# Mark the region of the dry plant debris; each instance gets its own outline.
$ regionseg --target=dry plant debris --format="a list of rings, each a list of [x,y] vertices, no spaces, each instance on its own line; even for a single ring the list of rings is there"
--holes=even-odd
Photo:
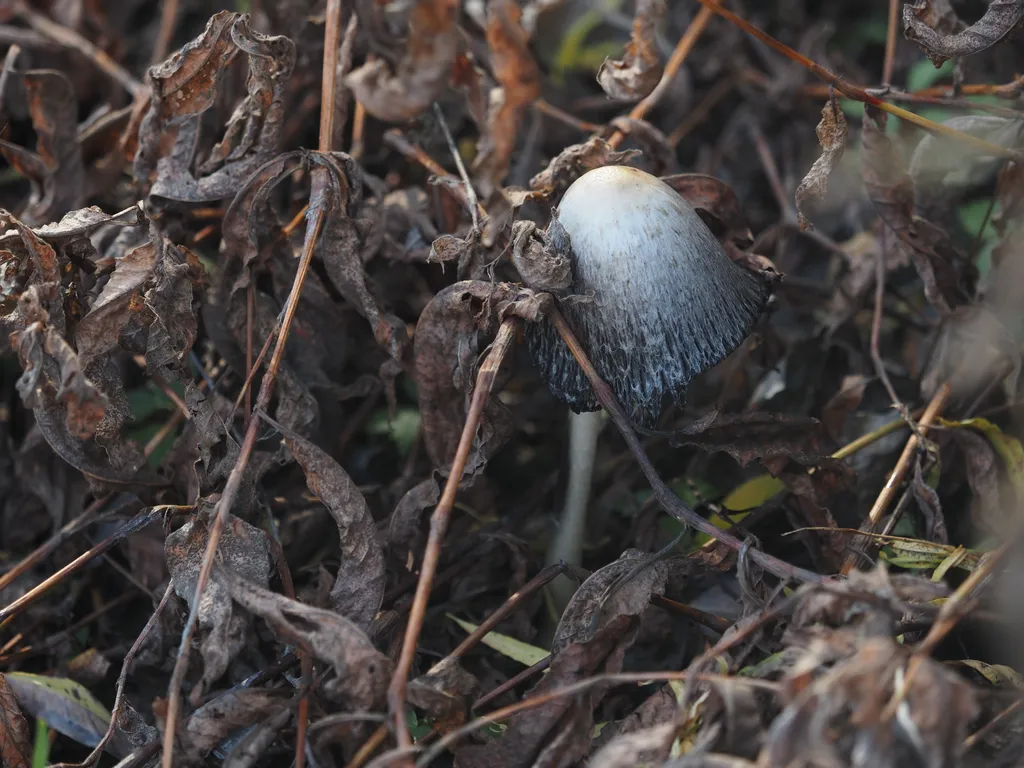
[[[572,0],[245,2],[214,12],[197,1],[66,2],[12,3],[0,12],[0,753],[2,766],[430,766],[932,766],[1019,765],[1024,746],[1020,644],[1024,462],[1020,375],[1024,334],[1024,124],[1019,0],[802,4],[643,0],[598,4]],[[528,323],[549,323],[566,338],[560,306],[601,297],[568,295],[573,265],[552,243],[551,214],[570,185],[590,169],[629,164],[661,177],[696,210],[730,257],[770,281],[774,297],[755,334],[638,436],[595,379],[589,380],[612,418],[601,434],[582,566],[543,565],[565,491],[566,414],[532,369],[522,343]],[[564,573],[580,585],[559,616],[546,585]]]

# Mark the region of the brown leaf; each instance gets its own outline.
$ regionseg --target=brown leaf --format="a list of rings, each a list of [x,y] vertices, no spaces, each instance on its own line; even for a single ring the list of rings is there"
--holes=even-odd
[[[189,717],[185,729],[189,751],[201,756],[209,752],[233,733],[249,727],[289,706],[290,701],[287,692],[252,688],[238,688],[220,695],[198,709]]]
[[[346,618],[333,612],[312,607],[259,587],[236,573],[216,566],[215,577],[230,593],[232,598],[248,611],[261,617],[282,640],[308,649],[320,660],[334,666],[337,677],[325,685],[325,692],[340,702],[346,711],[371,711],[383,706],[393,663],[375,648],[362,630]]]
[[[621,616],[639,617],[647,608],[652,594],[663,594],[669,567],[664,560],[648,561],[649,556],[636,550],[627,550],[617,560],[597,570],[583,582],[574,594],[561,617],[551,645],[551,654],[556,655],[572,643],[583,641],[591,636],[598,627]]]
[[[146,337],[145,359],[149,370],[157,371],[166,366],[176,367],[181,364],[193,345],[197,332],[197,321],[193,305],[194,289],[202,285],[203,269],[197,257],[186,247],[174,244],[159,232],[154,224],[150,233],[155,248],[155,260],[151,287],[145,292],[146,322],[148,326]]]
[[[61,72],[50,70],[29,70],[22,75],[28,98],[29,111],[37,137],[36,153],[0,140],[0,151],[17,170],[32,180],[32,194],[21,216],[27,224],[33,226],[50,221],[82,205],[85,193],[85,175],[81,151],[76,135],[78,106],[72,82]]]
[[[530,189],[534,191],[538,197],[558,199],[573,182],[588,171],[608,165],[624,165],[642,154],[639,150],[616,151],[603,139],[595,136],[584,143],[568,146],[551,161],[546,169],[535,175],[530,181]]]
[[[658,52],[656,33],[666,11],[665,0],[637,0],[630,41],[621,60],[605,59],[597,73],[598,82],[609,97],[621,100],[639,100],[650,94],[660,81],[663,69]]]
[[[435,719],[435,726],[441,733],[465,723],[471,704],[480,690],[480,682],[471,674],[462,668],[458,659],[446,658],[431,668],[424,674],[410,681],[408,695],[410,703],[424,710],[428,716]]]
[[[310,200],[310,217],[319,206],[325,208],[326,222],[320,242],[320,253],[330,280],[341,294],[366,318],[378,342],[395,360],[402,361],[409,345],[408,335],[405,324],[399,318],[379,307],[380,300],[371,293],[361,257],[361,236],[352,217],[361,199],[362,177],[357,164],[343,153],[310,153],[310,158],[315,167],[326,169],[329,183],[313,190]]]
[[[821,155],[816,159],[796,190],[795,199],[799,228],[802,230],[813,229],[813,224],[807,219],[804,206],[809,199],[823,200],[827,191],[829,176],[838,165],[844,153],[848,130],[847,122],[844,113],[835,100],[831,98],[823,107],[820,121],[816,128],[816,134],[822,149]]]
[[[541,73],[529,50],[528,37],[520,22],[521,8],[512,0],[493,0],[489,3],[486,33],[492,69],[501,89],[491,93],[486,129],[481,135],[473,168],[479,190],[486,201],[495,194],[507,174],[523,111],[540,96]]]
[[[414,553],[422,550],[422,546],[417,546],[420,535],[420,525],[424,510],[437,504],[440,497],[440,488],[436,479],[433,475],[407,491],[397,505],[390,519],[387,542],[389,556],[407,567],[411,567],[410,559]]]
[[[568,289],[572,283],[572,270],[570,261],[565,255],[550,247],[544,232],[538,229],[533,221],[521,220],[513,224],[511,237],[512,247],[512,262],[525,284],[534,290],[558,292]]]
[[[970,265],[952,243],[946,231],[931,222],[913,216],[914,189],[904,161],[892,138],[885,134],[887,114],[868,105],[865,109],[862,134],[862,176],[869,195],[880,217],[896,235],[901,246],[908,251],[923,282],[926,297],[934,307],[945,314],[965,300],[964,277],[958,274],[957,265]]]
[[[788,458],[804,465],[813,465],[831,454],[836,449],[826,427],[821,421],[813,418],[753,411],[736,414],[724,414],[716,409],[671,437],[674,445],[695,445],[709,451],[725,451],[744,467],[755,459]]]
[[[289,449],[304,471],[308,488],[328,508],[338,527],[342,558],[331,594],[331,608],[351,620],[364,631],[368,630],[381,605],[386,581],[384,556],[376,536],[376,524],[363,496],[342,467],[327,454],[295,433],[284,435]]]
[[[444,289],[434,297],[421,314],[414,339],[414,366],[425,441],[434,468],[447,467],[454,455],[466,416],[470,394],[475,380],[477,357],[481,349],[478,338],[480,331],[493,331],[498,302],[513,298],[519,290],[508,284],[491,285],[483,282],[462,281]],[[493,396],[485,410],[480,429],[474,440],[474,450],[467,464],[466,476],[474,475],[509,436],[511,427],[504,409]]]
[[[853,652],[830,667],[823,666],[818,676],[797,691],[770,729],[764,757],[772,765],[788,765],[810,759],[813,753],[815,763],[847,765],[856,760],[853,750],[871,755],[873,765],[904,765],[912,763],[940,766],[950,765],[949,756],[957,754],[978,706],[972,687],[944,665],[927,657],[919,658],[914,677],[908,677],[899,717],[888,716],[886,705],[902,683],[910,651],[896,643],[891,637],[866,637],[857,643]],[[905,735],[910,729],[919,736],[909,743]],[[799,666],[789,677],[806,674]]]
[[[149,108],[139,128],[139,145],[134,164],[136,182],[153,197],[189,202],[223,200],[234,195],[239,185],[277,150],[283,116],[282,96],[294,66],[295,46],[288,38],[262,35],[249,27],[248,16],[222,10],[210,18],[205,31],[162,64],[152,68],[147,76],[153,92]],[[220,80],[239,51],[248,55],[247,97],[239,104],[218,141],[199,163],[196,156],[202,115],[215,104]]]
[[[28,768],[32,763],[32,742],[27,723],[21,711],[16,697],[4,675],[0,674],[0,763],[7,768]]]
[[[951,429],[950,434],[962,451],[967,479],[973,496],[970,509],[974,525],[996,534],[1005,533],[1008,517],[1016,507],[1011,489],[1007,487],[1000,473],[1000,460],[990,442],[972,429]]]
[[[228,590],[221,584],[211,580],[205,587],[198,609],[198,625],[204,634],[200,648],[204,663],[203,676],[191,695],[194,701],[223,675],[231,661],[246,646],[251,619],[249,612],[233,607]],[[224,566],[247,580],[266,586],[269,582],[270,564],[269,549],[265,532],[230,514],[224,526],[218,550],[219,556]],[[166,537],[165,555],[175,593],[191,607],[208,538],[207,524],[201,518],[187,523]]]
[[[843,433],[843,428],[848,416],[856,411],[860,405],[867,387],[871,380],[867,376],[860,374],[845,375],[839,389],[822,408],[821,419],[834,439],[839,440]]]
[[[619,131],[633,140],[640,147],[643,168],[654,175],[661,175],[675,172],[678,166],[675,149],[669,142],[667,137],[662,131],[646,120],[625,116],[620,116],[611,120],[609,124],[614,130]]]
[[[746,217],[735,193],[731,187],[723,181],[708,175],[696,173],[682,173],[666,176],[661,176],[661,180],[670,186],[696,210],[702,214],[702,218],[720,239],[744,244],[752,242],[752,237]]]
[[[679,727],[676,722],[667,722],[647,728],[618,735],[601,748],[587,762],[588,768],[624,768],[628,766],[646,765],[666,760],[670,749],[676,738]]]
[[[456,0],[421,0],[414,3],[409,15],[407,47],[392,73],[383,59],[371,59],[345,77],[345,83],[352,91],[356,100],[374,117],[387,122],[402,122],[413,119],[423,112],[436,100],[448,83],[459,44],[459,36],[456,20],[459,4]]]
[[[141,303],[144,285],[152,278],[156,259],[155,246],[150,242],[136,248],[115,262],[115,268],[88,312],[76,328],[75,339],[80,358],[87,363],[117,347],[119,336],[129,321],[130,305]]]
[[[915,462],[913,477],[911,481],[911,488],[919,509],[926,524],[924,538],[928,541],[940,544],[949,544],[949,538],[945,522],[940,499],[937,491],[926,483],[922,467],[920,454]]]
[[[967,28],[955,33],[938,31],[929,24],[928,14],[935,13],[930,9],[934,0],[914,0],[903,5],[904,36],[909,40],[917,42],[937,68],[949,59],[966,57],[984,51],[997,43],[1012,31],[1024,16],[1024,3],[1019,0],[991,0],[981,18]]]

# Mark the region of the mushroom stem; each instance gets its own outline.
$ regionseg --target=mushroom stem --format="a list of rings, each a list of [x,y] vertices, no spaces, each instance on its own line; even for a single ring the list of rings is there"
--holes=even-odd
[[[549,565],[564,562],[571,565],[579,565],[581,561],[598,437],[603,425],[603,415],[601,411],[569,413],[569,473],[566,496],[558,531],[550,545],[547,558]],[[562,575],[551,583],[552,594],[558,607],[564,608],[577,587],[570,578]]]

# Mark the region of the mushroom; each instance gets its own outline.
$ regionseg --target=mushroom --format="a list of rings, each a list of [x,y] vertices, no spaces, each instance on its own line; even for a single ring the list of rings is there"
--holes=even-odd
[[[701,217],[676,191],[655,176],[628,166],[607,166],[586,172],[567,189],[547,228],[547,251],[566,257],[572,272],[566,293],[577,297],[561,303],[562,312],[597,370],[627,414],[640,426],[653,427],[667,401],[681,403],[691,379],[720,362],[742,343],[761,314],[770,295],[768,280],[730,259]],[[551,324],[530,324],[526,341],[537,370],[555,396],[570,406],[570,472],[560,528],[549,549],[548,562],[580,563],[597,439],[602,421],[597,398],[585,374]],[[567,580],[556,591],[556,600],[565,605]]]

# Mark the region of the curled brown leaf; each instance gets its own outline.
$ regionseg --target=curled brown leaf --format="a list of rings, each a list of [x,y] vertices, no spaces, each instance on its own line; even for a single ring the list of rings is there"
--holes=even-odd
[[[816,128],[816,133],[822,149],[821,155],[816,159],[796,190],[795,202],[800,230],[814,229],[807,217],[804,206],[809,199],[823,199],[827,191],[829,176],[838,165],[843,155],[848,131],[847,121],[843,112],[835,100],[831,99],[823,107],[820,121]]]
[[[460,4],[455,0],[421,0],[414,3],[408,19],[408,34],[406,50],[392,72],[383,59],[372,59],[350,73],[345,79],[355,98],[370,115],[387,122],[403,122],[419,116],[434,102],[448,83],[458,48],[458,30],[455,23]]]
[[[386,579],[384,558],[376,534],[376,525],[362,494],[342,467],[327,454],[305,439],[295,434],[286,434],[285,439],[291,453],[303,468],[309,490],[317,496],[330,512],[338,527],[342,558],[331,594],[331,605],[336,611],[350,619],[364,631],[368,630],[381,605]]]
[[[656,35],[658,25],[665,14],[666,8],[665,0],[637,0],[630,41],[621,60],[605,59],[597,73],[597,80],[607,95],[614,99],[627,100],[639,100],[651,93],[661,79],[663,67],[658,53]]]

